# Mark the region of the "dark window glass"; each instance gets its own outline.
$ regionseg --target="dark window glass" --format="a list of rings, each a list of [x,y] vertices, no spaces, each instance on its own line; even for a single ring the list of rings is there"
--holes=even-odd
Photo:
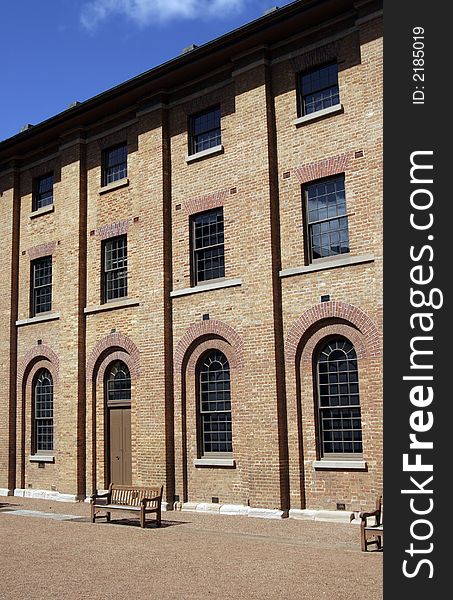
[[[193,268],[194,285],[201,282],[224,277],[225,272],[224,265],[224,231],[223,208],[218,209],[197,215],[192,219]]]
[[[190,117],[190,154],[194,154],[221,144],[220,107],[215,107],[197,115]]]
[[[301,116],[310,114],[335,105],[339,104],[338,69],[338,64],[331,64],[329,65],[314,69],[300,75],[300,104],[299,111]]]
[[[35,449],[37,452],[42,451],[53,451],[53,382],[51,374],[47,369],[43,369],[38,374],[35,385],[34,394]]]
[[[32,287],[31,294],[32,316],[41,313],[50,311],[52,307],[52,256],[48,256],[32,261]]]
[[[348,220],[346,206],[344,176],[340,175],[324,180],[304,185],[307,208],[308,233],[310,260],[341,254],[349,253]]]
[[[116,361],[111,364],[107,373],[106,380],[107,401],[110,402],[127,401],[131,401],[131,379],[129,370],[126,364],[121,361]]]
[[[34,185],[33,210],[36,210],[45,206],[53,204],[53,190],[54,178],[52,173],[47,175],[36,179]]]
[[[104,152],[104,163],[103,186],[127,177],[127,144],[122,144],[109,149]]]
[[[104,242],[104,301],[114,300],[119,298],[126,297],[128,292],[127,285],[127,236],[121,236],[116,238],[110,239]]]
[[[224,354],[218,351],[214,351],[207,355],[202,362],[199,371],[199,392],[202,447],[202,454],[213,453],[232,453],[232,432],[230,386],[230,370],[228,362]]]
[[[362,432],[357,360],[355,349],[349,341],[343,338],[336,338],[327,343],[321,350],[318,360],[317,369],[319,404],[319,426],[320,432],[321,454],[338,454],[342,455],[362,453]]]

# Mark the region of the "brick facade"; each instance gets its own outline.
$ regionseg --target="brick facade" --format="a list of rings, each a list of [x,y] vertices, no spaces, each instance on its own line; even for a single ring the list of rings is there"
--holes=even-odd
[[[136,484],[163,483],[167,502],[218,502],[266,509],[336,509],[339,502],[352,511],[371,505],[382,486],[382,27],[379,1],[369,0],[340,13],[336,2],[325,0],[323,21],[301,1],[267,15],[268,27],[262,30],[256,25],[212,45],[208,54],[201,48],[179,58],[171,72],[162,70],[125,84],[122,93],[75,107],[74,112],[0,143],[0,232],[7,256],[0,284],[0,365],[9,382],[0,388],[0,490],[49,490],[80,499],[109,484],[109,436],[105,376],[113,362],[122,361],[130,371],[132,476]],[[314,365],[322,343],[337,336],[350,340],[357,352],[363,444],[358,467],[347,461],[333,467],[320,452]],[[307,228],[303,207],[304,184],[344,173],[350,245],[348,254],[316,261],[307,256]],[[228,463],[200,456],[199,363],[212,349],[223,353],[229,362],[231,381],[232,454]],[[193,288],[190,222],[192,215],[223,207],[225,277]],[[341,110],[299,123],[297,74],[332,61],[337,62]],[[54,446],[51,459],[42,465],[33,452],[34,378],[45,367],[54,379]],[[104,302],[102,244],[122,234],[127,236],[127,296]],[[188,123],[192,114],[220,105],[222,148],[188,160]],[[30,316],[30,261],[52,255],[52,312]],[[103,151],[118,144],[127,144],[127,178],[104,187],[102,177]],[[33,180],[51,171],[55,177],[52,209],[32,212]]]

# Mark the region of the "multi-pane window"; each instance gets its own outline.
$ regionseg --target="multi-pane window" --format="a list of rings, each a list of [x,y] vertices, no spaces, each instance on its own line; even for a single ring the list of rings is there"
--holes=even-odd
[[[201,282],[224,277],[225,273],[224,260],[224,229],[223,208],[219,208],[214,210],[196,215],[192,219],[192,237],[193,259],[193,283],[196,285]]]
[[[103,284],[104,298],[105,302],[127,296],[128,291],[127,278],[127,237],[126,235],[115,238],[109,239],[103,243],[103,256],[104,278]]]
[[[123,144],[115,146],[104,151],[103,164],[103,179],[102,184],[107,185],[111,183],[127,177],[127,144],[123,143]]]
[[[217,106],[201,113],[190,117],[189,153],[194,154],[221,145],[221,120],[220,107]]]
[[[32,316],[42,313],[51,311],[52,305],[52,256],[46,256],[32,261],[31,266],[32,273],[31,274],[32,283],[31,296],[31,310]]]
[[[49,174],[38,178],[34,181],[33,200],[33,210],[37,210],[45,206],[53,204],[53,192],[54,178],[53,174]]]
[[[232,431],[230,385],[230,371],[229,364],[224,354],[218,351],[213,351],[205,356],[200,366],[198,375],[199,379],[199,397],[201,440],[200,449],[202,455],[213,453],[232,453]]]
[[[118,360],[111,364],[106,375],[106,394],[108,403],[130,402],[131,398],[131,379],[129,370],[127,366],[124,362]]]
[[[300,116],[307,115],[339,104],[338,65],[335,63],[313,69],[299,75],[299,112]]]
[[[320,446],[322,456],[337,454],[341,456],[362,454],[362,432],[357,360],[356,352],[352,344],[344,338],[334,338],[324,345],[319,354],[317,362],[317,377],[318,385]]]
[[[333,177],[304,185],[305,193],[307,222],[308,226],[308,252],[310,260],[347,253],[349,252],[348,220],[346,206],[344,175]]]
[[[34,392],[34,447],[36,452],[44,452],[53,450],[53,381],[50,372],[46,369],[42,369],[38,374],[35,381]]]

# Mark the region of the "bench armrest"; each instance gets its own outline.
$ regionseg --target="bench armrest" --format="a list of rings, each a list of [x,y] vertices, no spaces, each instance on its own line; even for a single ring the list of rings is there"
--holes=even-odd
[[[381,511],[379,510],[374,510],[376,511],[368,512],[363,512],[359,513],[359,516],[362,521],[366,526],[367,518],[371,517],[375,517],[376,519],[376,524],[380,526],[380,521]]]
[[[149,498],[145,498],[141,499],[141,504],[143,504],[145,505],[151,502],[155,502],[156,501],[161,502],[163,496],[159,495],[154,497]]]
[[[110,496],[110,491],[107,492],[102,494],[100,494],[96,493],[92,495],[91,494],[90,501],[92,502],[99,498],[109,498]]]

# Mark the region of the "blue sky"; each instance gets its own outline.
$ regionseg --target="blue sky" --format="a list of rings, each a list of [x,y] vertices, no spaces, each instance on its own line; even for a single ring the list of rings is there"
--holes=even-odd
[[[0,17],[2,36],[0,111],[0,140],[16,135],[26,123],[36,124],[66,109],[71,102],[85,100],[178,55],[183,48],[193,43],[199,45],[217,37],[262,15],[265,10],[276,5],[283,7],[291,0],[16,0],[1,2]]]

